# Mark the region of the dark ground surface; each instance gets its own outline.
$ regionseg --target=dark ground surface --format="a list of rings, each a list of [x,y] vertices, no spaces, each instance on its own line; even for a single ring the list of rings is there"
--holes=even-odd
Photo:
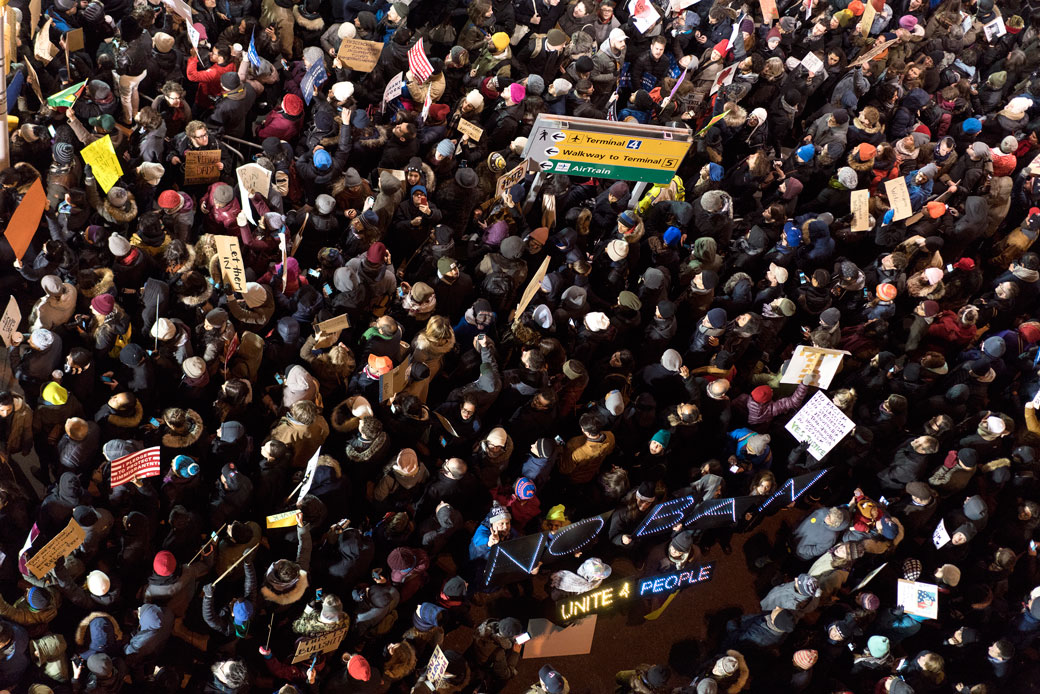
[[[614,689],[614,673],[640,665],[667,663],[675,671],[672,686],[680,686],[689,682],[701,660],[712,655],[725,619],[738,613],[759,611],[754,570],[748,567],[745,550],[767,538],[771,541],[783,525],[793,527],[805,512],[792,510],[776,514],[747,534],[735,535],[731,542],[732,552],[726,555],[717,543],[702,556],[702,562],[714,562],[714,580],[684,589],[656,621],[645,621],[642,616],[649,610],[641,600],[613,612],[599,615],[591,652],[586,655],[521,660],[518,676],[503,690],[503,694],[523,694],[537,679],[537,671],[549,662],[569,680],[572,694],[610,694]],[[496,592],[485,606],[488,613],[495,615],[516,614],[509,610],[510,597]],[[459,629],[447,635],[445,647],[461,651],[467,647],[471,637],[468,629]],[[638,573],[626,557],[611,561],[613,580]],[[535,597],[547,599],[544,588],[552,567],[544,567],[544,575],[534,578]]]

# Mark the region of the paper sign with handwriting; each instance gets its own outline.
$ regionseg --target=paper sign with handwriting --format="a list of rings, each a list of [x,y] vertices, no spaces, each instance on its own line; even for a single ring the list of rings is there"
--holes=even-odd
[[[850,205],[853,216],[851,231],[865,231],[869,229],[869,190],[864,189],[862,190],[856,190],[851,192]]]
[[[0,321],[0,337],[7,347],[12,347],[12,342],[11,337],[13,332],[17,331],[22,317],[16,299],[11,295],[7,306]]]
[[[483,134],[483,129],[467,120],[466,119],[460,118],[457,125],[457,129],[461,134],[467,136],[472,142],[478,142],[481,138]]]
[[[43,579],[55,566],[58,560],[64,558],[81,545],[85,538],[85,531],[76,520],[72,519],[67,526],[46,544],[26,565],[30,572],[38,579]]]
[[[784,427],[800,442],[809,444],[809,452],[818,460],[821,459],[841,441],[855,426],[854,422],[850,419],[820,390],[814,395]]]
[[[370,72],[376,65],[384,45],[382,42],[360,40],[362,39],[342,39],[336,57],[344,64],[354,70],[362,72]]]
[[[246,285],[244,262],[238,238],[226,235],[215,235],[214,239],[220,261],[221,272],[223,281],[231,287],[233,291],[241,293],[245,291],[245,283]]]
[[[113,147],[110,135],[106,135],[81,149],[81,155],[84,161],[91,166],[94,178],[106,194],[116,183],[123,174],[121,165]]]
[[[216,181],[220,175],[219,165],[221,160],[221,150],[187,150],[185,154],[185,174],[184,185],[206,184]]]
[[[891,207],[894,212],[893,221],[899,221],[910,217],[913,213],[905,178],[901,176],[894,179],[885,181],[885,190]]]

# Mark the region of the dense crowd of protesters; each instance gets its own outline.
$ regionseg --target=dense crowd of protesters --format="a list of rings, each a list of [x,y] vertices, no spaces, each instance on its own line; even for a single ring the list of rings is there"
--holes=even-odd
[[[0,224],[6,227],[32,189],[42,184],[47,205],[26,255],[0,242],[0,286],[22,311],[0,369],[0,684],[7,692],[403,692],[594,691],[579,668],[542,666],[535,683],[516,679],[527,620],[619,576],[663,574],[713,560],[753,575],[761,608],[711,629],[696,658],[619,663],[617,693],[736,692],[979,693],[1032,691],[1040,679],[1040,569],[1037,565],[1040,254],[1031,249],[1040,231],[1040,7],[1028,0],[812,0],[773,2],[613,0],[378,0],[12,1],[8,6],[10,167],[0,171]],[[501,193],[496,181],[519,164],[539,113],[688,129],[693,143],[667,186],[531,173]],[[758,523],[753,511],[732,528],[682,527],[649,539],[637,532],[657,504],[672,498],[768,497],[792,477],[827,468],[827,476],[793,506],[791,531],[745,535],[746,568],[726,558],[734,535]],[[798,344],[846,352],[826,395],[856,426],[821,460],[783,428],[818,387],[779,382]],[[612,511],[598,542],[516,583],[487,586],[484,569],[500,543]],[[938,619],[910,615],[895,600],[897,578],[938,585]],[[86,538],[41,579],[27,563],[74,519]],[[162,472],[112,487],[111,462],[159,445]],[[82,148],[108,136],[123,172],[115,182],[83,161]],[[190,152],[219,151],[215,180],[185,179]],[[246,275],[240,287],[225,274],[220,237],[237,238]],[[351,69],[348,38],[382,44],[372,70]],[[241,189],[236,169],[253,162],[270,174],[267,193]],[[293,662],[300,643],[342,631],[336,649]],[[906,182],[908,211],[886,197],[897,178]],[[636,601],[627,607],[639,619],[663,601]],[[851,212],[852,191],[870,192],[861,215]],[[289,526],[267,527],[266,517],[292,510]],[[435,652],[448,660],[443,677],[427,667]],[[385,88],[403,72],[400,95]],[[534,299],[516,311],[529,283]]]

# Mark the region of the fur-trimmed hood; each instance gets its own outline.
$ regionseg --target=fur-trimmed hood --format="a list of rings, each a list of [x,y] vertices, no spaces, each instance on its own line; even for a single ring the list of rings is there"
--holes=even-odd
[[[278,605],[286,606],[296,602],[302,598],[309,587],[309,581],[307,572],[301,569],[297,580],[292,588],[285,592],[276,592],[269,584],[266,578],[263,586],[261,587],[260,592],[263,599]]]
[[[84,646],[88,645],[90,623],[94,620],[99,618],[108,620],[111,624],[116,641],[122,641],[123,634],[116,619],[107,613],[99,611],[95,611],[90,613],[80,621],[76,629],[75,636],[75,643],[80,646]]]
[[[113,205],[106,199],[103,204],[104,212],[103,214],[118,224],[131,224],[136,219],[138,212],[136,202],[131,195],[127,202],[125,208],[118,208]]]
[[[108,268],[95,268],[81,271],[77,277],[77,288],[79,295],[87,299],[92,299],[101,294],[108,292],[114,288],[114,274],[112,270]]]
[[[163,445],[175,448],[185,448],[192,445],[197,442],[205,430],[201,416],[192,409],[185,410],[187,419],[187,431],[181,434],[169,431],[163,435],[162,440]]]
[[[140,425],[143,418],[143,408],[141,403],[137,400],[133,413],[128,415],[114,412],[108,416],[107,420],[109,424],[121,428],[135,428]]]
[[[417,657],[414,647],[406,641],[402,641],[398,643],[393,652],[383,666],[383,676],[390,680],[395,681],[403,679],[413,672],[417,663]]]

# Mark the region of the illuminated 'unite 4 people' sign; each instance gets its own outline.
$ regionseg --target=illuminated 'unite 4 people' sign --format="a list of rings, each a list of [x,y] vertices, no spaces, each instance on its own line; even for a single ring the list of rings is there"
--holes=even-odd
[[[619,604],[638,598],[647,598],[669,594],[698,583],[709,581],[713,578],[713,564],[709,563],[684,570],[656,576],[623,579],[573,598],[557,601],[555,615],[561,623],[592,614],[606,611]]]
[[[666,501],[654,507],[635,533],[636,538],[645,539],[669,531],[680,522],[686,530],[705,530],[713,528],[731,528],[747,524],[757,516],[770,514],[796,501],[824,477],[829,470],[822,470],[787,480],[778,490],[764,500],[759,496],[715,499],[699,502],[697,496],[686,496]],[[499,585],[524,579],[540,564],[550,563],[556,559],[584,551],[598,539],[612,512],[606,512],[571,524],[555,532],[546,532],[529,535],[498,545],[492,553],[485,569],[484,586]]]

